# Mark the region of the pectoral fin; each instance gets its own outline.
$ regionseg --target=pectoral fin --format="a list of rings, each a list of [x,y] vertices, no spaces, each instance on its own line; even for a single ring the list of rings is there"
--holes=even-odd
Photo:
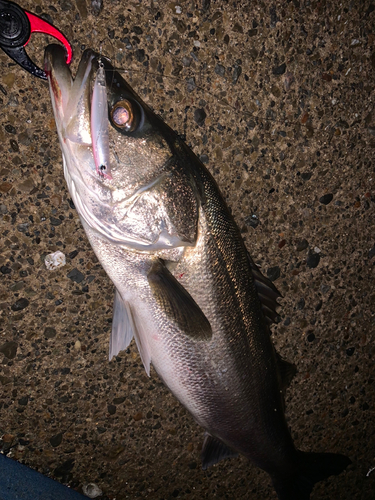
[[[161,260],[157,260],[153,265],[148,275],[149,284],[155,299],[170,321],[177,325],[187,336],[195,340],[204,341],[210,340],[212,336],[212,331],[210,323],[202,311],[192,297],[170,272]]]

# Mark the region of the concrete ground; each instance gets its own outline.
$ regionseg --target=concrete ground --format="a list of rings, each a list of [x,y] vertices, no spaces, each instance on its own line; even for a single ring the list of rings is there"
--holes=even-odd
[[[181,135],[213,173],[234,214],[252,256],[283,294],[281,320],[272,330],[278,353],[298,366],[298,373],[287,393],[287,416],[296,445],[304,450],[341,452],[349,456],[353,463],[347,471],[315,486],[311,499],[375,499],[374,375],[375,299],[374,287],[375,233],[374,149],[375,145],[374,79],[375,69],[375,4],[371,1],[210,1],[104,1],[102,11],[96,8],[101,3],[78,0],[23,1],[22,6],[52,22],[73,42],[75,68],[85,46],[100,49],[122,68],[138,93]],[[47,84],[23,71],[1,52],[0,201],[1,232],[0,249],[0,447],[4,453],[80,491],[85,483],[97,483],[106,499],[277,499],[268,476],[241,457],[223,462],[203,473],[199,465],[203,432],[153,373],[147,379],[135,345],[108,363],[108,342],[111,325],[113,288],[89,246],[67,192]],[[28,48],[29,55],[41,65],[47,37],[34,34]],[[66,255],[67,265],[55,271],[46,270],[44,256],[58,249]]]

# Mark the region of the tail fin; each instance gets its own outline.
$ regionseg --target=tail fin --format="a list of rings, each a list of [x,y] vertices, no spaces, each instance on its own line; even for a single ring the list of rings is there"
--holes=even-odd
[[[325,479],[332,475],[339,475],[351,462],[349,458],[343,455],[331,453],[307,453],[298,451],[298,458],[300,466],[297,469],[295,475],[281,478],[276,476],[273,479],[274,486],[280,500],[309,500],[311,491],[316,483]]]

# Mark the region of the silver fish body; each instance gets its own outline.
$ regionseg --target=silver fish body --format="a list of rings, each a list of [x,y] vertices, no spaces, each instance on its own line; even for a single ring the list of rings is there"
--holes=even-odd
[[[272,344],[268,325],[276,315],[278,291],[259,271],[249,256],[237,227],[211,175],[192,152],[168,126],[148,108],[106,60],[99,62],[105,67],[108,106],[110,175],[101,175],[94,158],[91,129],[95,129],[95,141],[100,135],[92,119],[93,89],[99,59],[91,50],[84,53],[74,82],[66,65],[63,50],[57,46],[48,46],[45,58],[53,106],[64,162],[64,172],[71,195],[93,249],[116,289],[110,349],[110,358],[127,347],[134,335],[147,374],[151,363],[166,385],[206,431],[202,460],[204,468],[224,458],[241,453],[270,474],[279,498],[286,500],[308,499],[314,483],[343,470],[351,461],[342,455],[303,453],[295,449],[285,421],[283,392],[294,372],[294,367],[279,357]]]

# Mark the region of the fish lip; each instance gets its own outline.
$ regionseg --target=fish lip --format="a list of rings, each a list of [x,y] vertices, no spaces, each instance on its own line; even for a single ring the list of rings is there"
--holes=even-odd
[[[55,64],[53,63],[56,61],[66,67],[68,67],[65,57],[65,52],[62,46],[57,44],[50,44],[45,48],[44,61],[44,69],[47,74],[51,74],[51,72],[54,68]]]
[[[56,106],[54,106],[59,113],[60,117],[63,110],[67,103],[68,96],[73,83],[72,75],[69,67],[66,62],[65,56],[65,52],[62,46],[55,44],[46,46],[44,58],[44,67],[49,83],[51,96]]]
[[[72,93],[76,93],[77,97],[76,101],[78,101],[79,95],[87,84],[91,84],[93,71],[86,71],[98,65],[99,54],[91,49],[86,49],[82,55],[77,72],[74,78],[69,66],[66,62],[66,55],[65,50],[61,45],[55,44],[50,44],[45,48],[44,63],[44,68],[48,78],[50,85],[51,98],[55,101],[55,111],[57,111],[57,116],[63,122],[64,116],[68,108],[68,104]]]
[[[69,66],[66,61],[66,56],[65,49],[61,45],[57,44],[50,44],[45,48],[44,61],[44,69],[48,76],[54,71],[55,72],[60,69],[64,70],[68,69],[72,77],[72,74]],[[82,55],[80,64],[85,60],[87,65],[90,62],[94,59],[99,59],[100,55],[96,52],[89,48],[84,51]]]

